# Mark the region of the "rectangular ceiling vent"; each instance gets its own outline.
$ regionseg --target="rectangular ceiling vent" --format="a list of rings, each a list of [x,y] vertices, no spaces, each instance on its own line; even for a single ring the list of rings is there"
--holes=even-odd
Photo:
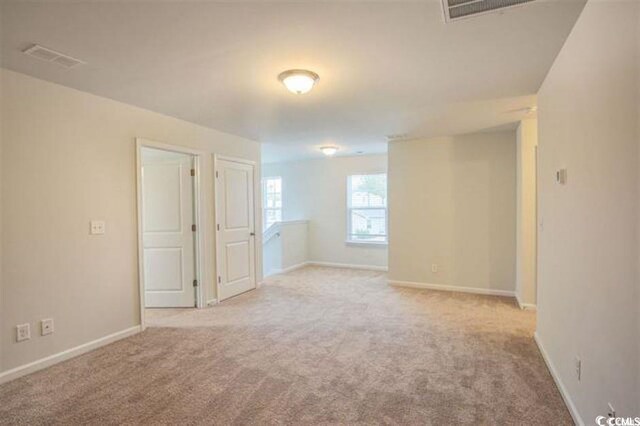
[[[36,44],[35,44],[22,52],[25,54],[41,60],[54,63],[68,69],[73,68],[86,62],[80,60],[56,51]]]
[[[451,22],[475,16],[489,13],[525,4],[535,0],[442,0],[445,18],[445,22]]]

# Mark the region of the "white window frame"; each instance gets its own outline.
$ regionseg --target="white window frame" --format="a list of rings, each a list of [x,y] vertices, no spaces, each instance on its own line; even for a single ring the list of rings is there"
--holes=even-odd
[[[384,241],[372,241],[354,240],[353,238],[351,218],[352,218],[351,210],[379,210],[383,207],[351,207],[352,196],[351,179],[354,176],[379,175],[384,175],[388,179],[388,176],[386,171],[378,171],[374,172],[368,172],[356,173],[348,175],[346,180],[347,192],[346,208],[347,216],[346,238],[345,243],[349,245],[388,246],[388,191],[385,200],[384,211],[385,209],[385,223],[386,235],[375,235],[384,237]],[[388,181],[387,179],[387,192],[388,190]]]
[[[266,220],[267,216],[267,211],[273,210],[274,211],[280,211],[280,217],[282,221],[283,191],[283,180],[281,176],[268,176],[263,178],[262,179],[262,216],[263,232],[268,229]],[[267,180],[273,180],[278,178],[280,181],[280,208],[273,208],[267,207]]]

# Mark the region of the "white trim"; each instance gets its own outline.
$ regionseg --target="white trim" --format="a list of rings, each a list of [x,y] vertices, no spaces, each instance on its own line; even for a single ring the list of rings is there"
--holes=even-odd
[[[305,261],[289,267],[283,269],[278,273],[285,273],[293,271],[304,267],[308,265],[310,263]]]
[[[305,263],[308,265],[322,266],[338,268],[357,269],[365,270],[384,271],[388,271],[388,267],[386,266],[369,265],[353,264],[336,263],[332,262],[316,261],[309,261]]]
[[[517,293],[514,294],[518,305],[521,310],[526,310],[535,311],[537,310],[537,306],[534,304],[526,303],[522,303]]]
[[[305,261],[289,267],[282,269],[277,269],[264,277],[268,277],[281,274],[288,273],[306,266],[310,263]]]
[[[355,246],[375,247],[378,248],[387,248],[388,246],[388,241],[383,242],[369,241],[346,240],[345,243],[346,245]]]
[[[206,305],[208,306],[212,306],[218,304],[218,300],[215,298],[213,299],[207,300]]]
[[[285,220],[287,221],[283,221],[275,222],[283,226],[293,225],[302,224],[308,224],[309,221],[307,220]]]
[[[328,262],[316,261],[305,261],[289,267],[283,269],[275,270],[266,277],[287,273],[301,268],[307,266],[319,266],[337,268],[356,269],[363,270],[384,271],[384,272],[388,271],[388,268],[384,266],[366,265],[348,264]]]
[[[534,333],[534,340],[551,375],[572,417],[575,424],[579,425],[583,425],[585,424],[582,419],[565,386],[559,376],[545,349],[537,332]]]
[[[237,157],[228,156],[217,154],[213,154],[214,158],[214,159],[221,160],[245,164],[249,165],[256,166],[256,161]],[[254,185],[255,187],[255,183],[254,181]]]
[[[45,368],[80,355],[138,333],[141,331],[141,326],[137,325],[80,345],[58,353],[6,371],[0,374],[0,384],[10,381]]]
[[[363,243],[351,240],[352,234],[352,210],[364,210],[369,209],[374,210],[385,209],[385,228],[386,234],[378,236],[384,236],[385,240],[384,242],[378,242],[378,244],[388,245],[389,214],[388,201],[388,194],[385,199],[385,203],[384,207],[352,207],[352,191],[351,178],[355,176],[384,175],[387,186],[387,192],[388,190],[388,172],[386,171],[374,172],[364,172],[348,175],[346,184],[347,186],[346,196],[347,194],[346,207],[346,237],[345,241],[346,245],[355,244],[361,245]],[[373,245],[373,243],[364,243],[369,245]],[[363,268],[355,268],[359,270]]]
[[[196,226],[195,244],[196,254],[196,278],[199,284],[196,288],[196,308],[202,308],[206,306],[204,285],[209,282],[206,272],[204,254],[204,238],[206,225],[205,220],[203,194],[201,190],[201,158],[208,153],[203,151],[142,138],[136,138],[136,173],[137,207],[138,259],[140,314],[141,331],[146,329],[145,314],[144,255],[142,224],[142,156],[141,149],[145,147],[186,154],[193,156],[195,174],[194,183],[194,219]]]
[[[264,278],[271,277],[275,275],[285,274],[288,272],[294,271],[297,269],[303,268],[309,264],[309,262],[301,262],[297,264],[283,269],[274,269],[269,275],[265,275]]]
[[[491,289],[472,287],[452,286],[454,285],[436,284],[426,283],[405,281],[389,280],[388,283],[393,286],[436,290],[460,292],[478,294],[498,296],[509,297],[514,297],[514,292],[512,291]]]
[[[261,178],[260,182],[261,186],[261,199],[262,215],[261,219],[263,226],[263,232],[267,232],[264,228],[266,225],[266,211],[269,210],[280,211],[280,217],[282,220],[283,210],[283,201],[284,199],[283,194],[284,190],[283,185],[283,180],[281,176],[272,176],[266,177],[266,176]],[[271,207],[267,207],[266,204],[267,193],[266,189],[267,180],[274,180],[277,179],[280,181],[280,208]],[[279,222],[275,221],[271,226]]]

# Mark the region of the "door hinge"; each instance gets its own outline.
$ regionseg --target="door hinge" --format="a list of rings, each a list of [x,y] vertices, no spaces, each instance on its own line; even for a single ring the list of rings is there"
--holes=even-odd
[[[195,169],[191,169],[190,172],[190,174],[193,178],[195,175]]]
[[[221,283],[221,278],[222,277],[218,276],[218,283]]]
[[[193,282],[193,287],[197,287],[198,285],[198,281],[194,279]]]
[[[196,226],[194,223],[191,228],[193,232],[196,232]]]
[[[217,230],[220,231],[220,224],[217,224]]]
[[[219,176],[219,174],[217,170],[215,173],[216,178],[220,177]]]

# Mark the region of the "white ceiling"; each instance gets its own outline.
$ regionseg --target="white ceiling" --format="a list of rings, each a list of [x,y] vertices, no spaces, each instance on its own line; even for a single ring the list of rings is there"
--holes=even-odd
[[[2,2],[2,65],[7,68],[262,142],[265,161],[269,162],[320,155],[316,149],[325,143],[340,145],[342,154],[386,152],[386,135],[406,134],[410,137],[427,137],[468,132],[515,122],[525,115],[521,108],[534,104],[537,90],[584,5],[584,0],[538,0],[520,7],[445,25],[439,0],[426,0],[410,2],[301,1],[293,2],[94,2]],[[277,74],[289,68],[307,68],[320,74],[320,81],[311,93],[299,97],[290,93],[277,81]],[[21,51],[34,42],[88,62],[70,70],[23,55]]]

